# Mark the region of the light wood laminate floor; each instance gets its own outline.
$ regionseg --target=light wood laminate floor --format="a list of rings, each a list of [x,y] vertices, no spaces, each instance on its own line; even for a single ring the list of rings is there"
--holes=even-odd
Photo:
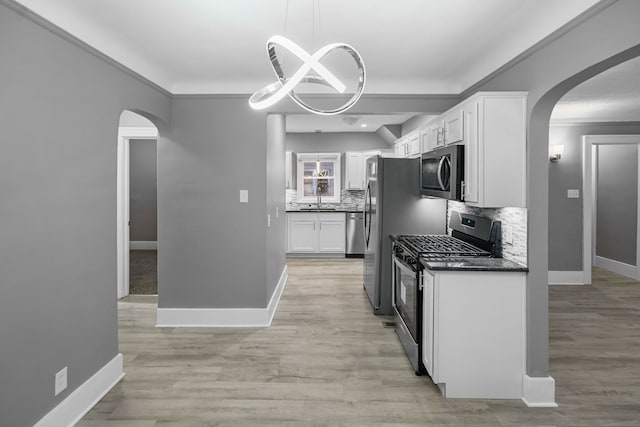
[[[335,425],[356,426],[379,425],[462,426],[640,426],[640,283],[594,269],[594,286],[556,286],[550,288],[550,373],[556,379],[558,409],[532,409],[517,400],[444,399],[427,376],[415,376],[392,328],[386,327],[384,320],[373,315],[362,287],[362,260],[288,260],[289,278],[271,328],[155,328],[156,296],[131,296],[119,303],[120,349],[125,359],[125,378],[84,417],[78,426],[166,426],[269,425],[280,426]]]

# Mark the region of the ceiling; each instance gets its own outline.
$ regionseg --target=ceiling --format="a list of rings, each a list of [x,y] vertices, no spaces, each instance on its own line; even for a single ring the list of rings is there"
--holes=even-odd
[[[640,121],[640,56],[603,72],[579,85],[569,92],[556,104],[551,117],[553,123],[609,122]]]
[[[286,124],[287,132],[359,132],[374,132],[380,127],[384,125],[400,125],[410,119],[414,114],[365,115],[352,115],[320,116],[309,114],[291,114],[287,116]]]
[[[596,0],[331,0],[101,0],[17,0],[21,4],[174,94],[213,93],[252,93],[275,80],[265,48],[266,39],[280,33],[294,41],[311,53],[329,42],[345,42],[356,48],[364,59],[368,73],[366,93],[457,94],[516,56],[593,5]]]
[[[275,34],[285,35],[311,54],[329,42],[346,42],[358,50],[366,63],[367,78],[364,94],[458,94],[526,50],[594,5],[596,0],[309,0],[101,0],[16,0],[21,4],[107,55],[174,94],[253,93],[276,80],[265,47],[266,39]],[[562,100],[554,114],[554,120],[573,120],[576,115],[594,114],[600,121],[617,115],[616,106],[624,106],[627,115],[637,120],[640,102],[639,66],[638,62],[582,85]],[[297,116],[287,120],[298,131],[330,130],[353,131],[355,126],[344,127],[340,119]],[[332,52],[322,63],[347,85],[354,75],[353,60]],[[287,75],[293,74],[299,66],[298,59],[280,48],[278,54]],[[379,121],[368,128],[374,132],[380,124],[397,124]],[[396,120],[401,118],[394,114],[379,120]],[[633,79],[633,87],[624,82]]]

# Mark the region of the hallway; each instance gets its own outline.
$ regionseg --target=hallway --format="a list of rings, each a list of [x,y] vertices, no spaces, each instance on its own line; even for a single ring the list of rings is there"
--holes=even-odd
[[[289,278],[271,328],[242,329],[155,328],[156,296],[131,296],[120,302],[120,351],[124,354],[126,377],[77,425],[84,426],[124,426],[297,425],[457,425],[512,426],[517,424],[570,426],[637,425],[640,413],[640,284],[602,271],[594,271],[594,287],[551,287],[550,294],[551,375],[556,379],[558,409],[529,409],[520,401],[444,399],[428,377],[415,376],[393,330],[372,314],[361,283],[362,260],[333,260],[288,260]]]

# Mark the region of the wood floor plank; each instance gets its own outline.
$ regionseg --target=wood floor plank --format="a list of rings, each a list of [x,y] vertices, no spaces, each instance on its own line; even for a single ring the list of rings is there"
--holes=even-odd
[[[289,278],[271,328],[155,328],[157,296],[131,296],[119,303],[119,344],[124,357],[126,377],[77,424],[84,427],[259,426],[367,426],[640,426],[640,283],[599,269],[594,269],[594,286],[552,286],[549,291],[550,371],[556,382],[557,409],[533,409],[516,400],[444,399],[428,377],[415,376],[392,328],[386,327],[385,318],[374,316],[362,287],[362,259],[288,260]]]

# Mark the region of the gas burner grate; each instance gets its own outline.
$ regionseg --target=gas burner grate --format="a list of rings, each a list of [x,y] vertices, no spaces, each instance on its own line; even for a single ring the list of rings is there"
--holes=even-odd
[[[398,237],[398,241],[405,245],[410,252],[429,258],[436,258],[454,256],[462,257],[475,256],[490,256],[490,253],[449,235],[403,235]]]

